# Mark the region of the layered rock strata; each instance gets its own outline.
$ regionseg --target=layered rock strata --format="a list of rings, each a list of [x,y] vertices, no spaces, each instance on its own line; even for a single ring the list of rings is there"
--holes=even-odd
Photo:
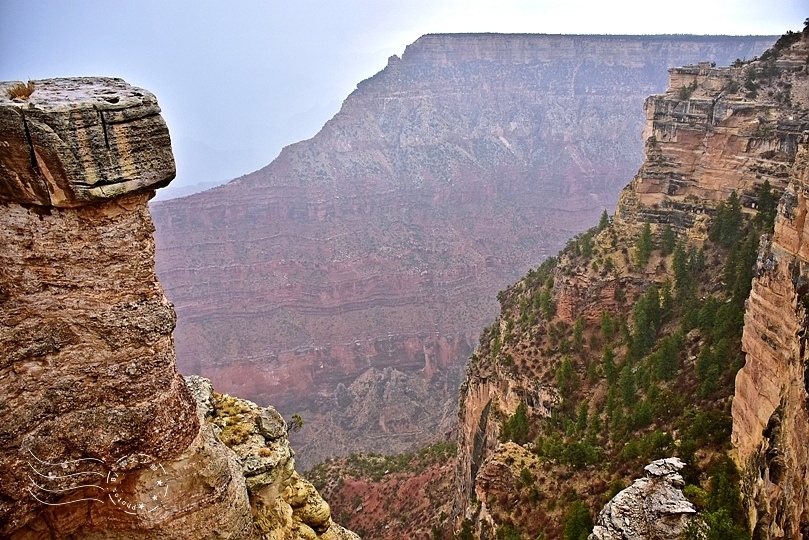
[[[654,461],[645,467],[646,477],[637,480],[629,487],[618,493],[601,511],[589,540],[678,540],[682,538],[687,526],[696,517],[696,507],[683,495],[682,487],[686,484],[679,472],[685,465],[679,458],[667,458]]]
[[[174,179],[174,165],[168,132],[153,95],[117,79],[53,79],[33,82],[33,94],[12,99],[12,83],[0,83],[0,206],[0,444],[0,536],[7,538],[259,538],[264,531],[252,516],[259,492],[233,453],[216,437],[215,427],[202,419],[191,393],[177,371],[172,333],[177,318],[155,275],[153,228],[147,205],[153,189]],[[293,465],[284,427],[271,442],[283,438],[288,449],[277,463],[283,477]],[[323,535],[329,530],[328,510],[321,504],[311,521]],[[292,519],[283,534],[263,535],[267,538],[313,538],[305,532],[297,533]]]
[[[614,204],[617,193],[641,162],[642,101],[648,94],[665,89],[668,66],[710,59],[725,63],[760,53],[773,38],[498,35],[424,35],[374,77],[360,83],[334,118],[312,139],[290,146],[268,167],[205,193],[154,205],[158,243],[158,272],[179,312],[177,343],[181,370],[210,376],[219,388],[305,416],[306,424],[299,435],[304,451],[313,459],[360,450],[399,452],[451,429],[462,368],[482,327],[497,313],[495,294]],[[374,397],[379,414],[358,411]],[[412,421],[396,412],[410,410]]]
[[[809,38],[806,37],[780,58],[788,69],[794,104],[790,111],[795,122],[802,120],[803,134],[796,138],[797,153],[791,165],[784,168],[789,185],[779,203],[774,235],[762,242],[751,293],[747,303],[743,340],[747,361],[736,377],[736,392],[733,402],[733,440],[742,472],[743,490],[751,528],[755,539],[800,538],[809,534],[809,482],[807,478],[809,423],[809,374],[805,344],[808,325],[809,257],[805,220],[809,207],[809,93],[809,77],[806,60],[809,55]]]

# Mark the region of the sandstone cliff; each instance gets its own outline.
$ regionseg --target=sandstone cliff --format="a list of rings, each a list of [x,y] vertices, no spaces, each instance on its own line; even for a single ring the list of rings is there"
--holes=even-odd
[[[0,84],[0,305],[0,536],[13,539],[72,538],[357,538],[332,523],[328,508],[311,486],[297,478],[284,422],[275,412],[239,402],[237,414],[215,404],[206,415],[177,371],[172,333],[177,318],[154,273],[153,225],[146,205],[154,189],[170,182],[175,173],[168,131],[154,96],[119,79],[88,78],[33,81],[33,93],[19,92],[19,83]],[[251,446],[229,439],[236,453],[216,438],[238,424],[233,413],[254,423],[238,432]],[[194,382],[195,393],[204,396],[201,381]],[[228,424],[220,431],[215,419]]]
[[[158,272],[179,314],[177,341],[180,370],[209,376],[219,388],[302,414],[307,422],[299,436],[306,463],[354,451],[398,452],[451,430],[462,368],[482,327],[497,313],[493,295],[598,217],[603,208],[613,206],[619,189],[636,170],[641,160],[642,99],[666,88],[666,67],[708,59],[723,63],[760,53],[772,38],[542,36],[542,35],[424,35],[347,98],[340,112],[312,139],[287,147],[270,166],[203,194],[154,205],[158,245]]]
[[[791,141],[791,160],[786,160],[780,170],[789,185],[780,202],[773,236],[765,239],[760,250],[752,289],[745,314],[743,346],[747,354],[745,367],[738,373],[733,408],[733,441],[742,470],[743,488],[750,526],[756,539],[785,538],[801,538],[809,534],[809,484],[807,478],[809,422],[807,407],[809,396],[809,374],[805,349],[807,321],[807,261],[805,217],[807,212],[807,188],[809,184],[809,77],[806,70],[809,59],[809,34],[803,40],[781,53],[775,61],[784,71],[779,79],[791,88],[791,107],[785,107],[789,120],[802,130]]]
[[[601,507],[617,487],[626,485],[630,469],[647,460],[678,454],[687,463],[684,475],[691,494],[710,523],[745,537],[735,470],[725,455],[730,441],[730,408],[734,376],[741,363],[741,317],[749,289],[759,232],[766,230],[774,195],[784,191],[791,218],[801,228],[797,188],[786,189],[791,177],[804,175],[802,142],[809,127],[806,87],[807,55],[799,34],[790,34],[760,60],[718,69],[707,62],[670,70],[670,89],[646,100],[646,158],[634,180],[622,191],[614,218],[573,239],[563,252],[499,295],[502,314],[484,333],[469,366],[461,397],[455,522],[483,537],[496,532],[561,538],[566,528],[585,524],[584,514]],[[749,353],[733,402],[733,438],[739,449],[747,504],[752,504],[750,524],[761,528],[794,527],[784,537],[795,538],[804,503],[788,503],[805,481],[797,441],[803,437],[805,411],[794,406],[791,418],[776,410],[790,396],[804,396],[800,340],[792,337],[803,327],[798,272],[789,262],[774,263],[767,250],[760,264],[782,276],[768,293],[763,290],[770,276],[757,277],[746,318],[744,350],[765,350],[765,361],[757,367]],[[511,485],[491,483],[492,471],[511,469]],[[792,261],[800,242],[792,232],[793,252],[776,254],[775,260]],[[553,496],[555,501],[524,511],[518,502],[546,501]],[[797,467],[784,477],[784,455]],[[776,234],[787,235],[786,218],[781,218]],[[502,440],[522,443],[506,452]],[[771,456],[777,480],[767,476]],[[789,422],[791,435],[780,430]]]

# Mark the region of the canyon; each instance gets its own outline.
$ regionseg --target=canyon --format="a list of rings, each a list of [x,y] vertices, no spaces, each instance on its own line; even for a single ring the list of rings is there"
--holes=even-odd
[[[667,67],[712,60],[721,64],[758,55],[775,40],[768,37],[471,35],[426,35],[392,58],[384,70],[361,83],[316,137],[287,147],[269,166],[198,195],[152,204],[157,240],[157,272],[178,314],[176,341],[180,371],[208,376],[218,389],[276,406],[284,414],[301,413],[305,425],[294,437],[304,469],[328,457],[362,451],[395,453],[450,436],[456,425],[457,389],[480,332],[497,314],[495,295],[615,205],[619,191],[643,160],[643,99],[666,88]]]
[[[522,535],[561,538],[573,526],[593,528],[592,515],[633,478],[645,461],[677,455],[686,463],[682,482],[699,514],[695,527],[721,527],[735,538],[744,538],[748,529],[754,539],[801,538],[808,530],[805,438],[808,430],[805,342],[806,316],[806,186],[809,151],[809,31],[786,34],[759,59],[719,69],[707,62],[671,69],[668,91],[646,99],[645,161],[620,196],[614,217],[570,241],[564,250],[500,294],[501,314],[484,332],[469,365],[461,399],[452,530],[467,530],[476,537]],[[612,537],[601,523],[590,538]],[[766,231],[769,219],[774,219],[774,233]],[[645,512],[626,507],[621,512]]]
[[[461,253],[419,247],[419,234],[396,245],[389,223],[420,225],[458,216],[440,206],[450,199],[465,212],[480,209],[453,190],[469,179],[491,188],[498,205],[480,213],[517,230],[499,190],[499,172],[518,170],[515,164],[487,169],[479,152],[486,142],[438,144],[447,154],[459,147],[468,153],[467,169],[448,173],[446,190],[438,194],[430,161],[408,161],[369,136],[358,151],[356,119],[336,117],[322,132],[344,135],[342,151],[329,150],[326,135],[290,148],[266,169],[191,200],[204,202],[207,224],[223,223],[224,233],[204,232],[210,244],[187,260],[220,273],[229,259],[243,290],[242,323],[234,335],[207,330],[207,343],[241,352],[276,330],[270,325],[247,341],[248,316],[262,312],[261,278],[287,291],[281,312],[306,331],[342,329],[344,342],[281,351],[263,368],[259,356],[233,366],[216,359],[213,373],[230,377],[230,383],[260,393],[262,405],[228,394],[204,377],[179,375],[172,334],[177,317],[157,278],[149,199],[175,175],[169,137],[154,95],[118,79],[82,78],[0,84],[0,203],[3,207],[0,241],[0,536],[11,538],[238,538],[356,540],[357,535],[336,524],[318,489],[329,495],[340,518],[372,538],[570,538],[673,537],[802,538],[809,530],[806,440],[809,429],[806,347],[809,185],[809,26],[801,33],[787,33],[759,58],[721,68],[706,61],[668,69],[668,90],[645,99],[644,162],[618,196],[615,214],[568,240],[563,249],[497,295],[499,313],[472,352],[460,393],[455,444],[443,441],[402,456],[348,456],[299,475],[289,436],[299,425],[268,404],[270,389],[306,414],[302,439],[308,459],[337,452],[409,446],[438,425],[437,438],[453,437],[453,360],[474,338],[447,331],[453,320],[426,319],[433,332],[413,322],[413,332],[354,340],[335,321],[306,325],[319,302],[340,323],[362,316],[370,332],[402,318],[419,291],[454,299],[433,277],[433,255],[449,270]],[[443,69],[456,64],[444,40],[467,39],[463,49],[477,61],[530,58],[525,43],[504,48],[509,36],[427,36],[418,48]],[[348,271],[358,252],[363,262],[422,261],[396,276],[402,298],[389,294],[386,273],[352,281],[365,267]],[[409,182],[433,194],[405,219],[395,211]],[[319,270],[322,289],[300,301],[299,268]],[[229,220],[272,216],[280,214],[269,237]],[[303,258],[325,251],[345,267],[336,285],[328,267]],[[292,258],[266,262],[249,247],[273,242]],[[373,97],[397,117],[413,104],[392,104],[388,87]],[[336,223],[348,215],[378,225],[367,234]],[[524,200],[531,180],[551,192],[526,170],[511,179]],[[525,142],[502,131],[500,144],[530,154]],[[339,173],[350,165],[368,172],[350,186]],[[192,238],[191,218],[177,209],[170,216]],[[339,243],[315,226],[323,221],[344,232]],[[347,106],[373,78],[348,99],[343,109],[363,117],[369,108]],[[248,188],[233,206],[223,196],[244,184]],[[249,205],[262,187],[278,198]],[[570,215],[598,214],[582,202]],[[313,161],[323,165],[315,183],[308,174]],[[393,179],[380,204],[375,188]],[[386,79],[406,60],[390,59]],[[412,177],[397,168],[402,162],[417,167]],[[89,475],[105,479],[78,484],[72,479]],[[371,256],[367,239],[384,243]],[[305,392],[304,402],[292,401],[293,391]],[[265,265],[288,274],[262,274]],[[564,195],[576,200],[573,180]],[[293,224],[310,235],[293,236]]]
[[[0,84],[0,388],[0,537],[12,539],[130,539],[187,538],[358,540],[356,535],[332,522],[329,507],[312,486],[297,474],[286,423],[276,410],[215,392],[207,380],[178,374],[172,333],[177,318],[155,275],[153,227],[147,201],[176,175],[169,134],[154,94],[114,78],[72,78]]]

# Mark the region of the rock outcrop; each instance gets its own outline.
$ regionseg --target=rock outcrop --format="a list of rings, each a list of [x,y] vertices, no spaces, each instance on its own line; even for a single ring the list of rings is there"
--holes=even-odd
[[[217,437],[216,426],[205,418],[177,370],[172,337],[176,316],[155,275],[153,228],[147,205],[154,189],[173,180],[174,170],[169,134],[154,96],[117,78],[34,80],[32,95],[12,98],[12,82],[0,86],[0,306],[0,536],[13,539],[72,538],[315,538],[302,524],[309,524],[323,538],[339,538],[343,532],[331,526],[328,508],[307,485],[296,480],[284,422],[268,410],[259,414],[255,430],[268,436],[257,454],[278,457],[272,464],[263,458],[256,463],[265,477],[272,472],[286,483],[273,483],[297,494],[268,494],[261,476],[243,471],[244,463]],[[265,531],[258,506],[282,497],[289,501],[291,519],[273,524],[280,532]]]
[[[686,484],[679,472],[685,464],[678,458],[667,458],[654,461],[645,467],[646,477],[637,480],[629,487],[620,492],[604,506],[600,514],[589,540],[680,540],[687,526],[696,517],[696,507],[683,495],[682,487]]]
[[[158,273],[179,313],[177,342],[180,370],[209,376],[218,387],[261,403],[271,401],[284,413],[300,412],[307,422],[298,436],[308,464],[328,456],[356,451],[399,452],[452,429],[457,390],[464,364],[482,327],[497,313],[495,294],[599,217],[641,162],[642,101],[648,94],[665,89],[667,67],[709,59],[722,63],[759,54],[774,38],[502,35],[430,35],[420,38],[346,99],[340,112],[312,139],[287,147],[271,165],[226,185],[191,197],[153,204],[158,242]],[[362,413],[369,421],[353,424],[357,409],[338,405],[365,402],[368,385],[357,381],[372,370],[384,403],[378,416]],[[412,410],[420,420],[407,422],[396,415],[397,410]]]
[[[736,377],[736,392],[733,402],[733,440],[742,472],[743,492],[754,539],[799,538],[809,535],[809,451],[806,444],[809,433],[809,371],[805,344],[809,317],[809,295],[809,252],[807,248],[809,236],[805,219],[809,206],[809,78],[806,61],[809,56],[809,34],[778,56],[776,62],[784,67],[783,81],[791,87],[792,107],[783,107],[790,121],[803,132],[792,139],[792,150],[782,166],[784,179],[789,185],[779,203],[774,235],[762,242],[752,290],[747,304],[743,340],[747,361]]]
[[[316,540],[359,540],[358,536],[332,521],[330,508],[310,482],[302,478],[295,470],[294,452],[289,444],[287,423],[273,407],[262,408],[249,401],[215,392],[209,380],[196,376],[188,376],[186,381],[196,401],[201,421],[211,426],[214,432],[235,454],[249,494],[255,537],[268,540]]]
[[[77,78],[37,81],[29,98],[15,98],[9,93],[17,83],[2,83],[0,89],[4,106],[0,111],[0,128],[6,143],[0,155],[0,173],[4,179],[0,193],[0,199],[49,207],[65,208],[81,206],[93,201],[100,201],[149,188],[154,189],[167,185],[175,176],[175,168],[168,130],[160,114],[156,99],[152,94],[130,86],[120,79],[100,78]]]

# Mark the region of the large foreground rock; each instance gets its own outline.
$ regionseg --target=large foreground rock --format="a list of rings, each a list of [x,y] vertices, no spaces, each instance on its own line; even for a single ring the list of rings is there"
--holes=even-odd
[[[30,97],[13,99],[8,91],[20,82],[0,83],[0,129],[5,144],[0,149],[0,199],[62,208],[80,206],[88,202],[110,199],[130,192],[167,185],[175,176],[175,168],[168,130],[161,116],[155,96],[148,91],[130,86],[124,80],[109,78],[74,78],[33,81],[34,90]]]
[[[331,524],[328,506],[304,485],[305,499],[287,507],[300,509],[298,518],[258,525],[258,488],[243,464],[225,444],[207,409],[198,405],[177,369],[172,334],[177,318],[155,275],[153,228],[147,205],[153,187],[172,180],[174,167],[169,138],[154,96],[117,79],[36,80],[34,93],[26,99],[6,99],[9,83],[0,83],[0,263],[0,538],[22,539],[279,538],[315,538],[304,527],[324,538],[352,537]],[[260,461],[262,475],[284,478],[294,477],[294,463],[283,420],[269,416],[261,426],[270,439],[257,435],[255,453],[278,459]],[[274,505],[283,492],[263,493],[260,500]],[[295,482],[277,483],[285,490]]]

